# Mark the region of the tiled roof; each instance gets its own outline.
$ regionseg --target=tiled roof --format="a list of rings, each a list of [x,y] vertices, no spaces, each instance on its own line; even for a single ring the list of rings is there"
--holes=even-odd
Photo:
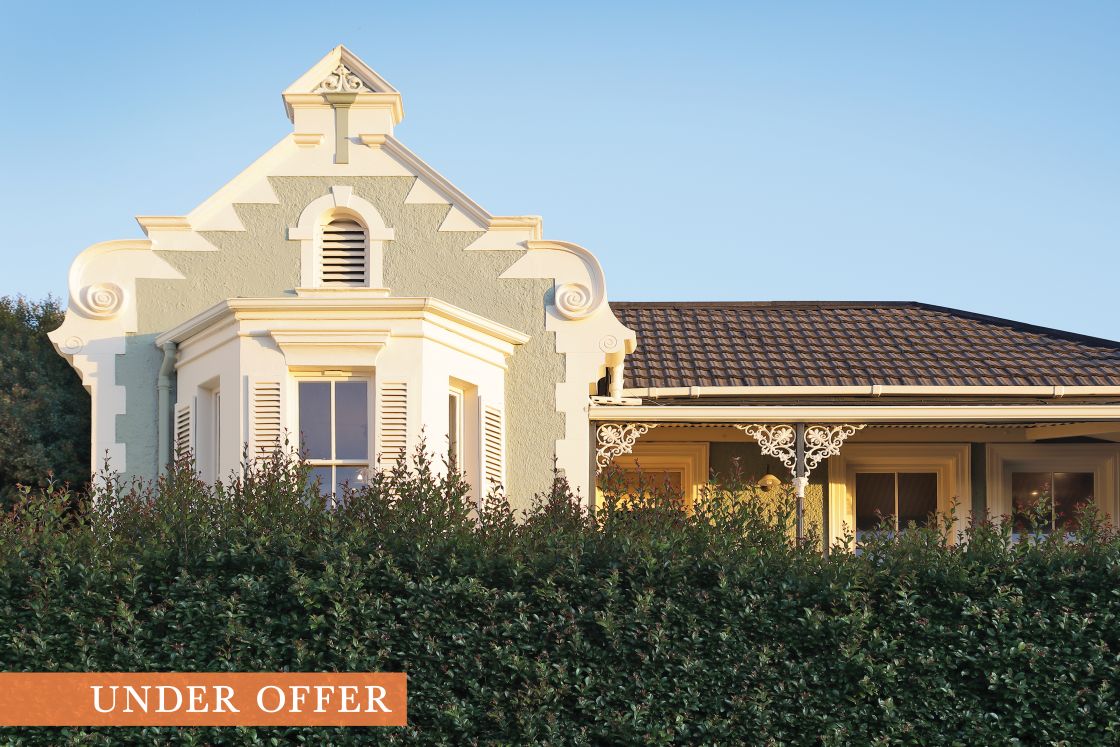
[[[617,318],[637,333],[638,347],[626,360],[626,387],[857,385],[1060,385],[1069,386],[1120,385],[1120,343],[916,302],[759,302],[755,303],[675,302],[611,302]]]

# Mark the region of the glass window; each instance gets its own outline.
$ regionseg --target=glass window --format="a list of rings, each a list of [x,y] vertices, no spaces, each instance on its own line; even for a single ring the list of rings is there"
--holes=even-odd
[[[461,453],[463,418],[463,391],[456,389],[450,389],[448,400],[448,420],[449,460],[452,467],[462,470],[462,451]]]
[[[860,472],[856,474],[855,496],[857,537],[864,532],[877,529],[885,519],[894,530],[905,529],[912,522],[920,527],[931,526],[937,507],[937,474],[933,473]]]
[[[1073,531],[1077,529],[1077,513],[1093,501],[1094,487],[1094,477],[1092,473],[1071,472],[1012,472],[1012,502],[1014,532],[1030,532]]]
[[[370,416],[368,382],[356,380],[333,380],[329,381],[303,381],[299,383],[299,420],[301,453],[312,467],[310,481],[319,483],[323,495],[341,495],[346,487],[355,488],[360,487],[365,478],[369,465]]]

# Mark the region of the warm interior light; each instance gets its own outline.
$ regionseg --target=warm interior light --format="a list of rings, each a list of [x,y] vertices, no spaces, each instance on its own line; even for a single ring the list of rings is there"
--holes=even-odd
[[[768,472],[756,482],[757,487],[763,491],[767,492],[780,485],[781,485],[781,479]]]

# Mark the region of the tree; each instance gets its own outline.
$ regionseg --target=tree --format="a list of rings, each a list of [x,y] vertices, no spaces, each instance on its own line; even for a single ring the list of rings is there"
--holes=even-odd
[[[77,374],[55,350],[46,335],[62,323],[64,312],[57,299],[50,297],[42,301],[30,301],[23,297],[0,297],[0,505],[7,506],[15,496],[17,484],[39,486],[51,479],[67,483],[78,489],[84,488],[90,477],[90,399]]]

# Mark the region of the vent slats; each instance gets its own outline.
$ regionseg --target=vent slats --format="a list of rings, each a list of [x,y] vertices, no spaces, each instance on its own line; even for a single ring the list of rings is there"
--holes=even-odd
[[[381,408],[379,421],[380,435],[380,456],[382,469],[390,469],[401,460],[405,458],[407,447],[407,384],[403,382],[386,382],[381,385]]]
[[[273,455],[275,451],[281,447],[282,426],[281,413],[281,382],[258,382],[254,385],[251,405],[252,409],[252,428],[254,455],[259,459],[265,459]]]
[[[174,439],[176,459],[184,458],[193,452],[192,433],[192,421],[191,404],[176,404],[175,413],[175,428]]]
[[[367,266],[367,239],[366,232],[362,225],[351,219],[336,218],[323,227],[321,241],[321,281],[323,286],[366,286],[368,277]]]
[[[483,464],[486,481],[489,485],[502,484],[504,480],[503,469],[503,425],[502,411],[496,408],[487,406],[485,410],[483,427],[484,427]]]

